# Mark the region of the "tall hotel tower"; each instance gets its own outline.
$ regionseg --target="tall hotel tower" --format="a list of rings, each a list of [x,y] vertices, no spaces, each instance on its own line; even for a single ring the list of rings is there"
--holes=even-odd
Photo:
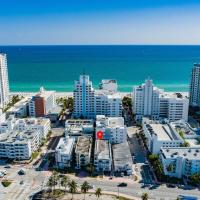
[[[74,107],[73,116],[76,118],[82,117],[85,118],[93,118],[95,117],[94,108],[94,90],[92,84],[93,83],[89,80],[89,76],[87,75],[80,75],[80,77],[78,81],[75,81],[75,89],[73,95],[74,93]]]
[[[191,81],[190,86],[190,106],[196,106],[200,107],[200,64],[194,64],[193,68],[192,69]]]
[[[4,108],[9,101],[9,85],[8,78],[7,61],[6,54],[0,54],[0,107],[3,108]]]

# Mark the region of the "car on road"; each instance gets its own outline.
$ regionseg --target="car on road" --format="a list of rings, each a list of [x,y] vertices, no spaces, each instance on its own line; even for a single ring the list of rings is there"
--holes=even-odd
[[[20,185],[24,184],[24,181],[22,179],[20,182]]]
[[[167,184],[166,186],[169,188],[176,188],[176,185],[172,184]]]
[[[4,165],[4,168],[8,168],[7,169],[12,167],[10,165],[6,165],[5,167]]]
[[[118,187],[127,187],[127,183],[123,182],[121,183],[120,184],[119,182]]]
[[[25,175],[26,173],[25,169],[21,168],[18,172],[19,175]]]
[[[0,178],[3,178],[5,175],[3,172],[0,172]]]

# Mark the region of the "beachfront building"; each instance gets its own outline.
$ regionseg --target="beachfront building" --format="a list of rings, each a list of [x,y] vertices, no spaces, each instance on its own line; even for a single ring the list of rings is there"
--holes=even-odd
[[[162,148],[160,154],[161,161],[163,166],[164,174],[169,176],[172,177],[182,178],[183,177],[188,177],[195,173],[200,173],[200,148],[182,147],[178,147],[180,148]]]
[[[133,111],[135,114],[135,119],[139,121],[141,121],[143,117],[147,117],[154,120],[162,119],[166,119],[169,121],[174,121],[183,119],[183,120],[187,121],[188,119],[188,114],[189,100],[185,97],[178,93],[173,94],[165,93],[164,91],[153,86],[152,80],[147,79],[145,83],[140,86],[134,87],[133,94],[132,93],[133,105]]]
[[[31,131],[15,131],[17,130],[9,132],[2,134],[0,134],[1,135],[0,140],[0,157],[2,158],[6,158],[20,160],[26,160],[30,159],[33,152],[38,150],[40,142],[39,141],[39,131],[35,130]]]
[[[188,113],[189,103],[189,99],[183,96],[179,93],[170,94],[168,93],[164,93],[160,94],[160,99],[159,108],[160,106],[159,113],[159,118],[162,119],[166,119],[170,122],[176,121],[179,120],[184,120],[186,123],[188,120]]]
[[[134,87],[133,94],[133,111],[135,114],[135,119],[138,120],[142,120],[143,115],[144,116],[149,117],[152,119],[159,119],[159,96],[161,92],[158,88],[153,86],[152,80],[148,79],[147,79],[144,84],[143,84],[140,86]]]
[[[70,120],[66,120],[65,125],[65,134],[71,137],[73,137],[77,142],[78,137],[81,136],[89,136],[89,137],[93,135],[94,129],[94,124],[93,120],[87,119],[68,119]]]
[[[97,172],[110,172],[112,168],[112,159],[111,146],[109,141],[107,140],[101,140],[97,139],[95,142],[94,159],[94,165]]]
[[[154,154],[158,154],[159,153],[161,148],[178,147],[180,147],[184,142],[184,141],[179,134],[175,129],[170,123],[161,123],[158,121],[149,120],[148,118],[143,118],[142,122],[142,126],[143,130],[146,140],[147,147],[150,152]]]
[[[4,108],[9,102],[9,83],[8,76],[7,63],[7,59],[6,54],[0,54],[0,108]]]
[[[28,116],[28,107],[30,100],[30,98],[28,97],[24,97],[26,98],[23,98],[18,102],[13,105],[15,106],[13,106],[6,111],[6,115],[9,116],[9,115],[13,115],[17,118],[23,118]]]
[[[113,93],[116,93],[118,89],[117,81],[113,79],[103,79],[99,85],[99,89],[101,90],[105,90]]]
[[[190,88],[190,105],[192,106],[196,106],[200,107],[200,63],[197,63],[196,65],[195,63],[192,69],[191,77]]]
[[[107,117],[104,115],[97,115],[96,120],[96,136],[98,132],[101,131],[103,132],[103,138],[101,139],[108,140],[109,140],[111,144],[115,144],[122,143],[127,141],[127,128],[124,124],[124,118],[122,117]]]
[[[89,76],[87,75],[80,75],[80,77],[78,81],[75,81],[75,88],[73,93],[74,103],[73,116],[76,118],[94,118],[94,90],[92,84],[93,83],[89,80]]]
[[[75,150],[76,163],[76,167],[77,169],[81,169],[82,167],[86,167],[90,162],[91,155],[92,141],[92,137],[80,136],[79,135],[77,142]]]
[[[130,152],[130,148],[128,143],[126,140],[126,142],[118,144],[116,144],[112,145],[113,156],[114,172],[117,173],[123,173],[127,175],[132,175],[133,171],[132,166],[133,160],[132,162],[132,157]]]
[[[117,93],[111,93],[104,90],[97,90],[99,91],[95,91],[95,97],[94,104],[95,116],[98,115],[104,115],[110,117],[118,117],[122,116],[122,101],[121,96]]]
[[[29,102],[29,115],[33,117],[43,117],[49,113],[50,111],[56,107],[56,104],[55,91],[46,91],[42,86],[40,89],[40,92],[34,96],[33,96]]]
[[[89,76],[85,75],[81,75],[79,81],[75,81],[74,100],[74,109],[73,116],[76,118],[84,118],[93,119],[98,115],[104,115],[112,117],[117,117],[122,116],[122,101],[121,97],[117,91],[117,82],[114,80],[102,80],[102,82],[100,85],[100,90],[95,91],[92,85],[92,83],[89,79]]]
[[[66,137],[61,137],[55,150],[55,155],[56,167],[60,169],[65,169],[71,166],[72,156],[74,150],[74,146],[75,142],[74,138],[70,138],[69,136],[64,136]]]

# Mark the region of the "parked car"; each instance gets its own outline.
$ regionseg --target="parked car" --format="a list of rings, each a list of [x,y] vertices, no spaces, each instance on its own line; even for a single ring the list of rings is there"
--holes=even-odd
[[[0,172],[0,178],[3,178],[5,175],[3,172]]]
[[[176,185],[171,184],[167,184],[167,187],[172,188],[176,188]]]
[[[118,186],[119,187],[127,187],[127,183],[121,182],[123,183],[119,183]]]
[[[18,172],[19,175],[25,175],[26,173],[25,169],[21,168]]]
[[[24,181],[22,179],[20,182],[20,185],[24,184]]]
[[[3,168],[11,168],[11,166],[9,165],[7,165]]]

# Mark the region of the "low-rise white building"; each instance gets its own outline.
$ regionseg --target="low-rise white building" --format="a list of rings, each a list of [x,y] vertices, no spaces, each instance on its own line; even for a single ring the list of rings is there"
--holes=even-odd
[[[127,175],[132,175],[133,171],[132,166],[133,162],[132,157],[130,152],[130,148],[127,141],[126,142],[118,144],[116,144],[112,145],[113,156],[114,172],[121,173],[125,173]]]
[[[180,147],[184,142],[184,141],[177,132],[173,126],[172,126],[168,123],[160,123],[159,121],[155,121],[147,119],[148,118],[143,118],[142,125],[144,134],[146,138],[146,142],[148,149],[151,153],[157,154],[159,153],[161,148],[178,147]]]
[[[105,140],[109,140],[111,144],[122,143],[127,141],[127,129],[125,125],[124,124],[124,118],[122,117],[106,117],[103,115],[97,115],[96,120],[96,134],[100,131],[104,132],[103,133],[103,139]]]
[[[65,134],[71,136],[69,137],[74,137],[77,142],[78,137],[81,136],[91,136],[93,135],[94,127],[94,122],[93,120],[85,119],[86,120],[78,119],[70,119],[65,122]]]
[[[175,177],[179,178],[184,177],[188,177],[195,173],[200,173],[200,148],[182,147],[178,147],[180,148],[162,148],[160,154],[160,156],[164,171],[165,175],[167,175],[171,177]]]
[[[13,106],[6,111],[6,115],[9,116],[9,115],[13,115],[18,118],[27,117],[28,115],[28,107],[30,100],[30,98],[28,97],[24,97],[26,98],[23,98]]]
[[[67,168],[71,166],[72,156],[74,148],[75,140],[74,138],[70,138],[69,136],[65,136],[65,137],[60,138],[59,142],[55,150],[55,156],[56,164],[57,168],[62,169],[63,169]]]
[[[0,157],[5,158],[15,159],[20,160],[26,160],[31,158],[32,153],[38,149],[40,143],[39,140],[39,131],[35,130],[33,131],[14,131],[5,133],[1,135],[0,140]]]
[[[77,169],[81,169],[81,167],[83,167],[87,166],[90,162],[91,155],[92,139],[91,137],[81,136],[79,136],[78,139],[76,146],[75,152],[76,160],[76,167]]]
[[[94,157],[94,164],[96,171],[101,172],[105,172],[103,171],[109,172],[111,171],[112,165],[112,155],[110,142],[107,140],[96,140],[95,144]]]
[[[9,132],[14,130],[23,131],[27,130],[28,131],[34,130],[38,130],[40,134],[39,136],[40,138],[40,142],[44,137],[45,139],[48,133],[51,129],[51,124],[49,119],[43,118],[26,118],[20,119],[16,118],[12,115],[10,115],[8,119],[5,122],[1,123],[0,124],[0,133],[2,133]]]

